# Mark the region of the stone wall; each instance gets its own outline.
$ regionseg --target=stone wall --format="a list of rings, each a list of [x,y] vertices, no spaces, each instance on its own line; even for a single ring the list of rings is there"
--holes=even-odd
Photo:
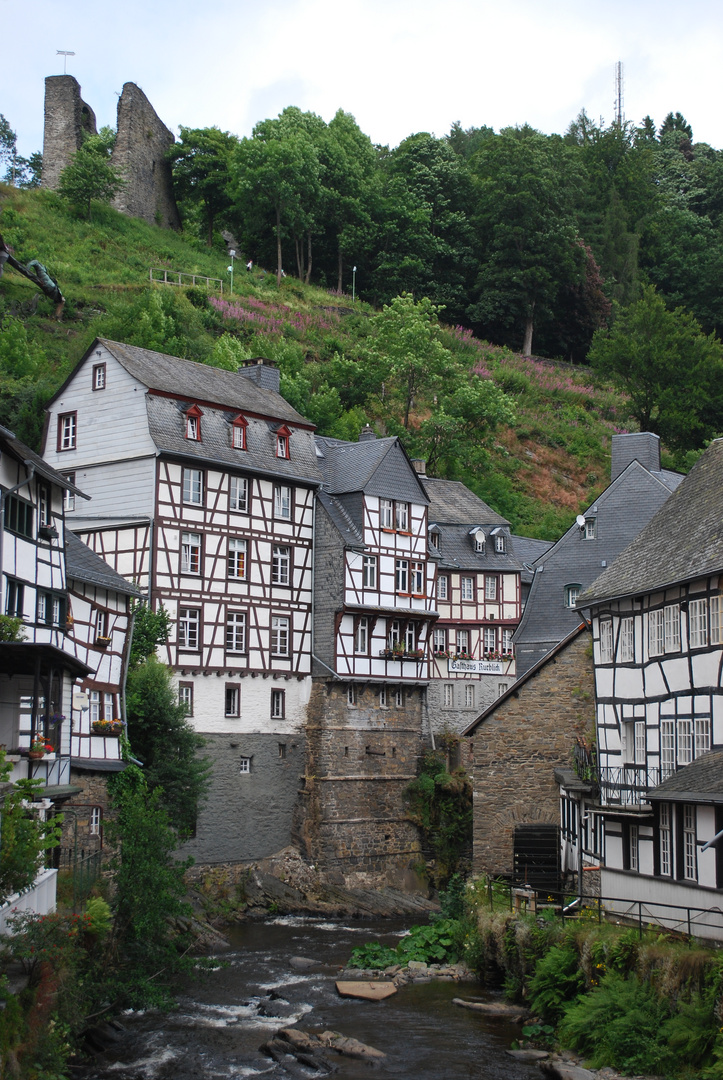
[[[50,76],[45,79],[45,103],[42,186],[52,190],[57,189],[62,172],[81,145],[85,133],[96,134],[96,120],[93,110],[81,99],[81,87],[72,75]]]
[[[422,723],[425,688],[405,688],[404,706],[394,706],[395,687],[388,687],[389,708],[379,707],[379,684],[356,684],[357,704],[350,705],[347,698],[348,684],[318,680],[314,684],[308,709],[306,778],[294,838],[300,848],[330,882],[351,887],[391,885],[403,889],[419,888],[418,868],[422,858],[419,832],[406,816],[402,792],[416,774],[417,763],[422,750]]]
[[[121,212],[164,227],[180,228],[180,218],[173,193],[171,165],[166,160],[167,151],[175,142],[173,134],[161,121],[142,90],[133,83],[126,83],[118,103],[116,142],[112,154],[111,163],[125,179],[125,184],[112,204]],[[81,87],[72,75],[47,77],[45,81],[45,113],[42,187],[57,189],[62,172],[80,146],[85,133],[96,134],[96,119],[92,110],[81,98]]]
[[[199,813],[195,836],[181,848],[180,857],[192,856],[203,865],[259,859],[277,852],[291,842],[292,818],[304,768],[304,739],[302,734],[274,733],[204,734],[205,746],[203,753],[212,761],[211,785],[208,798]],[[250,759],[249,772],[240,772],[241,758]]]
[[[172,169],[166,158],[167,152],[174,143],[174,136],[161,121],[142,90],[133,83],[124,83],[123,91],[118,103],[116,140],[112,154],[112,164],[124,178],[125,183],[112,204],[121,212],[164,227],[180,228],[180,220],[172,189]]]
[[[569,765],[576,736],[594,733],[595,715],[593,669],[589,633],[581,632],[506,698],[478,726],[472,735],[474,763],[474,839],[473,868],[476,873],[509,874],[513,866],[513,837],[516,824],[538,822],[559,824],[559,789],[553,774],[554,768]]]
[[[432,679],[429,684],[428,693],[428,711],[430,732],[435,736],[447,731],[460,733],[500,696],[503,690],[508,688],[514,682],[514,678],[504,675],[486,675],[473,679],[451,678]],[[473,687],[474,705],[466,706],[465,687],[469,685]],[[445,705],[445,683],[453,687],[451,705]]]
[[[62,811],[70,811],[65,814],[62,829],[61,848],[73,849],[77,846],[79,852],[95,851],[103,845],[103,823],[108,819],[109,813],[108,779],[113,774],[103,771],[92,771],[74,768],[71,762],[71,784],[82,790],[63,803]],[[92,835],[90,829],[91,811],[93,807],[101,807],[101,832]]]

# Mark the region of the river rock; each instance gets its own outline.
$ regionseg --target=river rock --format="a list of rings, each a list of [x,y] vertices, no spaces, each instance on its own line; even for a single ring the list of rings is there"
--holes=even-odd
[[[541,1061],[549,1057],[549,1051],[530,1049],[519,1049],[517,1050],[507,1050],[506,1053],[517,1060],[530,1062]]]
[[[479,1012],[488,1016],[508,1019],[514,1022],[519,1022],[531,1015],[529,1010],[519,1006],[498,1002],[483,1002],[454,998],[452,1003],[460,1007]]]
[[[343,997],[350,997],[373,1001],[379,1001],[391,996],[397,992],[397,988],[393,982],[365,981],[355,980],[353,981],[337,981],[335,985],[338,993]]]
[[[411,974],[420,973],[428,974],[428,964],[425,962],[413,961],[409,961],[407,965],[407,969]]]
[[[376,1060],[386,1057],[386,1053],[352,1038],[345,1037],[337,1032],[325,1031],[318,1037],[320,1042],[331,1049],[344,1056],[372,1060]]]
[[[545,1076],[551,1077],[555,1080],[597,1080],[594,1073],[580,1066],[571,1064],[556,1058],[552,1058],[540,1063],[539,1067]]]
[[[289,963],[291,967],[297,970],[304,970],[318,965],[317,961],[308,958],[295,956],[290,959]]]

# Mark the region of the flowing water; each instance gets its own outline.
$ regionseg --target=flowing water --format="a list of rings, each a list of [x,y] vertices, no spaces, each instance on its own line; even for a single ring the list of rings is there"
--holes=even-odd
[[[453,997],[485,996],[478,984],[433,981],[405,986],[394,996],[378,1003],[338,997],[334,982],[354,947],[369,940],[382,940],[393,946],[404,929],[399,923],[335,922],[303,917],[281,917],[261,923],[248,923],[228,933],[233,949],[224,956],[225,964],[182,987],[178,1009],[170,1014],[130,1013],[121,1018],[127,1034],[121,1043],[97,1059],[92,1068],[75,1071],[86,1080],[221,1080],[254,1077],[276,1080],[320,1075],[292,1060],[276,1063],[259,1052],[259,1047],[281,1027],[295,1025],[306,1031],[335,1030],[382,1050],[388,1055],[379,1066],[332,1055],[338,1080],[360,1080],[371,1075],[394,1080],[531,1080],[541,1075],[535,1067],[515,1061],[504,1053],[520,1029],[504,1021],[490,1019],[452,1004]],[[297,971],[289,962],[294,956],[315,960],[314,966]]]

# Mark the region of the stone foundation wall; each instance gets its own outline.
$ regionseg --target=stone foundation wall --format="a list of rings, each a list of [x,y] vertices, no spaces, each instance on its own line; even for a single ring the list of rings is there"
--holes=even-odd
[[[212,762],[211,784],[207,801],[202,805],[197,822],[196,835],[180,848],[180,857],[193,856],[198,863],[207,865],[265,858],[291,843],[292,817],[304,768],[305,743],[303,735],[283,733],[254,733],[204,734],[206,744],[203,752]],[[249,772],[241,772],[241,759],[249,759]]]
[[[61,837],[61,847],[73,849],[76,844],[79,851],[94,851],[101,847],[103,842],[103,823],[108,819],[110,802],[108,791],[108,779],[113,775],[106,772],[92,772],[73,768],[71,763],[71,784],[82,790],[63,803],[63,811],[69,811],[64,818]],[[96,834],[90,833],[91,811],[93,807],[101,807],[100,833]]]
[[[96,119],[93,110],[81,99],[81,87],[72,75],[47,77],[45,81],[45,102],[42,187],[53,190],[57,189],[62,172],[81,145],[85,133],[96,134]]]
[[[570,765],[575,737],[594,733],[595,714],[593,670],[589,634],[581,633],[506,699],[477,727],[472,736],[474,761],[474,841],[473,868],[476,873],[507,874],[513,870],[513,831],[519,823],[560,823],[559,788],[553,774],[553,769]]]
[[[314,683],[308,709],[306,778],[294,838],[308,859],[324,873],[329,881],[348,887],[384,885],[413,889],[419,885],[415,871],[422,859],[419,831],[407,818],[402,793],[414,777],[422,747],[422,725],[425,688],[405,688],[404,706],[379,707],[379,685],[357,685],[357,704],[350,706],[347,699],[348,684],[318,681]],[[394,702],[394,687],[389,687],[389,701]]]

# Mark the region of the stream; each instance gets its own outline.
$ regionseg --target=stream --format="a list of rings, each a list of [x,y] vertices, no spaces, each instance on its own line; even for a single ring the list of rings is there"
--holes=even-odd
[[[319,918],[286,916],[241,925],[226,932],[233,949],[223,956],[223,965],[182,986],[176,1012],[131,1012],[119,1017],[126,1031],[124,1038],[87,1068],[75,1069],[73,1074],[86,1080],[216,1080],[262,1076],[269,1080],[320,1075],[289,1058],[289,1069],[258,1052],[260,1047],[281,1027],[292,1026],[318,1032],[329,1028],[383,1050],[387,1056],[378,1066],[343,1057],[334,1058],[335,1078],[354,1080],[374,1074],[382,1078],[425,1080],[531,1080],[541,1075],[535,1066],[516,1061],[504,1053],[520,1030],[506,1021],[494,1020],[452,1005],[453,997],[487,997],[478,984],[435,981],[411,984],[381,1003],[341,998],[333,985],[355,946],[377,938],[394,947],[405,926],[390,921],[338,922]],[[289,962],[294,956],[315,960],[314,966],[297,971]]]

